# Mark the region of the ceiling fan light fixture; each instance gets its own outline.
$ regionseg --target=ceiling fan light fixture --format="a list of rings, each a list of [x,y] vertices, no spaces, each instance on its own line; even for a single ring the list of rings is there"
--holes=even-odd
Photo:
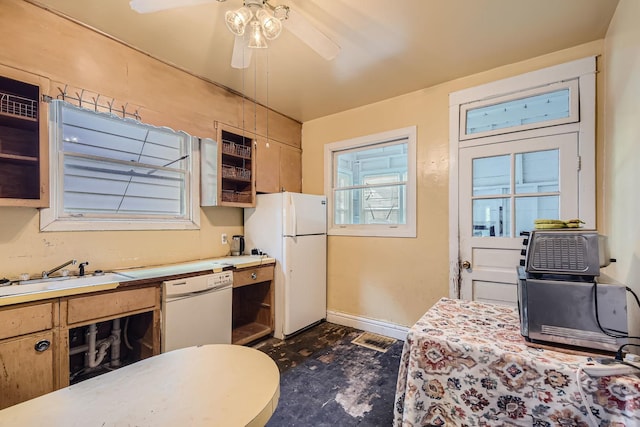
[[[248,48],[266,48],[268,47],[259,22],[253,19],[250,23],[251,28],[250,28]]]
[[[282,24],[280,20],[266,10],[265,9],[261,9],[256,12],[255,16],[261,27],[264,37],[269,40],[273,40],[279,36],[282,30]]]
[[[252,19],[253,15],[250,9],[244,6],[234,11],[227,11],[225,14],[225,22],[229,30],[234,34],[239,36],[244,34],[246,26]]]

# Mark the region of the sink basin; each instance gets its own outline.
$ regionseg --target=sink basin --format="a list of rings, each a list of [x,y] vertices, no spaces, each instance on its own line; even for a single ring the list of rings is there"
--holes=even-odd
[[[0,287],[0,297],[5,296],[47,291],[100,285],[108,283],[118,283],[125,280],[131,280],[128,276],[118,273],[107,273],[100,275],[96,275],[57,277],[42,279],[34,279],[22,281],[10,286]]]

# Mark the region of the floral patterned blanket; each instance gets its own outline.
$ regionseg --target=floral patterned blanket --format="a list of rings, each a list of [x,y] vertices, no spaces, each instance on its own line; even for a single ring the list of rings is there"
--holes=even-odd
[[[632,375],[591,378],[579,369],[580,364],[587,361],[588,357],[529,347],[525,343],[520,333],[517,309],[511,307],[443,298],[432,307],[410,330],[404,345],[399,371],[395,401],[394,426],[565,426],[604,427],[640,426],[640,377]]]

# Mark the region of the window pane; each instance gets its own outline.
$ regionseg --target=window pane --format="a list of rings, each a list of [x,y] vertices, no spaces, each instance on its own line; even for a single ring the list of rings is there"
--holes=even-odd
[[[534,229],[534,219],[559,219],[559,196],[544,196],[542,197],[522,197],[516,198],[515,203],[516,210],[515,214],[516,230],[516,237],[523,231],[529,231]]]
[[[570,113],[569,107],[570,95],[569,88],[538,95],[532,96],[468,110],[466,114],[466,134],[472,134],[542,122],[569,117]]]
[[[406,224],[406,213],[404,208],[406,196],[406,185],[401,185],[375,186],[353,189],[336,190],[334,194],[334,224]]]
[[[510,230],[510,198],[497,198],[495,199],[481,199],[473,200],[472,208],[473,222],[473,236],[480,237],[494,236],[497,237],[511,237]]]
[[[473,159],[472,167],[473,169],[473,196],[484,195],[510,194],[510,173],[511,167],[509,154],[500,156]]]
[[[559,191],[559,149],[516,154],[515,181],[516,193],[528,193],[551,192]]]
[[[391,145],[378,146],[371,148],[359,149],[335,153],[335,163],[338,169],[335,171],[336,181],[336,188],[343,188],[346,186],[355,186],[366,185],[368,180],[372,179],[371,176],[378,176],[383,174],[393,180],[384,182],[403,182],[401,178],[407,174],[407,152],[408,144],[405,142]],[[389,175],[390,172],[394,172],[394,175]],[[349,177],[349,179],[344,179],[344,177]]]
[[[190,199],[187,194],[190,163],[188,135],[163,128],[159,128],[120,118],[79,108],[62,102],[60,127],[63,139],[58,143],[64,155],[61,167],[65,173],[61,189],[63,193],[61,214],[68,218],[81,214],[85,217],[102,218],[120,218],[139,219],[152,217],[176,219],[190,215]]]
[[[183,198],[182,194],[184,174],[178,171],[159,170],[69,156],[65,156],[64,163],[65,174],[64,181],[64,211],[68,214],[104,214],[124,216],[141,215],[152,215],[179,216],[184,214]]]

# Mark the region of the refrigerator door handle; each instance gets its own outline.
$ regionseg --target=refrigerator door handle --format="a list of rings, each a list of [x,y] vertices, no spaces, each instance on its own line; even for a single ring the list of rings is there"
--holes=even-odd
[[[297,237],[297,219],[295,203],[291,193],[288,193],[289,214],[289,218],[287,224],[286,236]]]

